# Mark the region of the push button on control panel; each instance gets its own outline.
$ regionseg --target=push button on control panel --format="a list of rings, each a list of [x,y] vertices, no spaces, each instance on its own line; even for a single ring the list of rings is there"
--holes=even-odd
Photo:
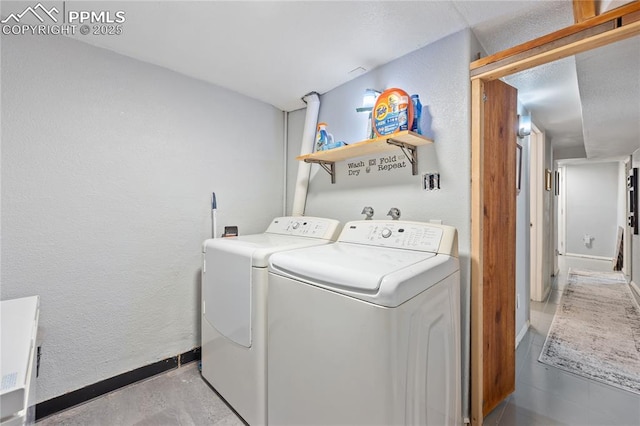
[[[337,223],[332,220],[313,219],[303,218],[284,217],[274,219],[266,232],[284,235],[311,237],[326,239],[332,238],[336,231]]]
[[[375,246],[401,248],[420,251],[437,252],[443,235],[443,230],[435,225],[424,223],[412,222],[386,221],[382,223],[358,222],[345,228],[340,237],[339,241],[350,242]]]

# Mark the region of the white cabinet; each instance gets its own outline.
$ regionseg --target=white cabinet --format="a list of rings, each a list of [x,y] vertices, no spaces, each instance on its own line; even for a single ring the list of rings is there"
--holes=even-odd
[[[2,426],[34,424],[35,420],[35,384],[37,359],[36,355],[37,347],[36,341],[39,315],[39,295],[0,302],[0,310],[1,322],[0,326],[1,344],[0,372],[2,377],[0,392],[0,422]]]

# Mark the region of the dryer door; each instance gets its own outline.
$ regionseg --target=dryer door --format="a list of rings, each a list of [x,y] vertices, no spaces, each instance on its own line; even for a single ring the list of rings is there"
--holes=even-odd
[[[245,347],[251,347],[251,302],[252,256],[245,253],[241,253],[215,249],[210,249],[205,252],[206,271],[203,275],[203,296],[205,303],[205,318],[216,330],[229,339]]]

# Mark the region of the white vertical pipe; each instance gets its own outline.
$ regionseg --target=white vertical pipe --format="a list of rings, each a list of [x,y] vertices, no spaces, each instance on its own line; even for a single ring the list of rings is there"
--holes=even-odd
[[[315,92],[311,92],[302,98],[307,105],[305,120],[303,131],[300,155],[304,155],[313,152],[317,124],[319,112],[320,102],[319,95]],[[299,162],[298,170],[293,201],[292,216],[300,216],[304,215],[311,168],[311,164],[304,162]]]
[[[287,202],[287,194],[288,190],[287,186],[288,164],[288,117],[289,113],[287,111],[283,111],[283,162],[283,189],[284,193],[283,198],[282,212],[282,216],[286,216]]]

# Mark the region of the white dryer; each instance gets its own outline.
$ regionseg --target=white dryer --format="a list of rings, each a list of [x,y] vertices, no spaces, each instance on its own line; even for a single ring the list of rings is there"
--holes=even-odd
[[[281,217],[273,220],[267,230],[261,234],[206,240],[203,245],[204,259],[202,277],[202,318],[201,322],[202,342],[202,375],[245,421],[252,425],[266,424],[266,323],[267,319],[268,257],[276,252],[326,244],[335,240],[339,232],[339,223],[331,219],[308,217]]]
[[[268,302],[268,423],[275,425],[410,425],[461,425],[460,282],[456,229],[447,226],[415,222],[391,221],[356,221],[345,224],[337,243],[274,254],[270,259],[270,278]]]

